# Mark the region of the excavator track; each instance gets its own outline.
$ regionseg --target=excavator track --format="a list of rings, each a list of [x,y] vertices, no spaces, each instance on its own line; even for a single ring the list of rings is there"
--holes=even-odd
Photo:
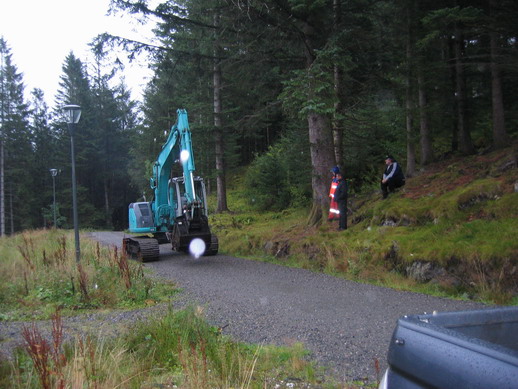
[[[153,238],[145,237],[132,237],[128,238],[123,238],[123,247],[126,254],[131,258],[140,260],[144,262],[153,261],[159,259],[159,244],[157,240]]]
[[[204,256],[212,256],[217,254],[219,249],[219,242],[217,237],[215,234],[211,234],[211,241],[209,246],[205,252]]]

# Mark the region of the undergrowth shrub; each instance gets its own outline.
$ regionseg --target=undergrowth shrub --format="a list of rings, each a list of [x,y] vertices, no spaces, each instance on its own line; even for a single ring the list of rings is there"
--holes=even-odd
[[[311,182],[311,164],[307,148],[307,137],[301,136],[298,129],[291,129],[273,146],[265,153],[257,156],[247,170],[244,182],[245,186],[244,192],[248,203],[256,210],[269,210],[273,211],[284,209],[289,206],[296,207],[308,205],[312,195]]]
[[[248,170],[245,181],[246,193],[250,205],[257,210],[279,210],[288,206],[290,202],[290,192],[286,184],[287,178],[287,172],[277,151],[271,148],[268,152],[256,158]]]

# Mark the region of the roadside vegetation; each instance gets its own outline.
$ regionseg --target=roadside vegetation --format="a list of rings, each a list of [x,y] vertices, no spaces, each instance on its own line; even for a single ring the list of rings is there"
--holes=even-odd
[[[191,307],[181,310],[173,310],[172,305],[177,288],[172,284],[149,277],[140,262],[128,260],[115,249],[104,247],[83,237],[81,243],[81,264],[76,264],[73,237],[70,232],[59,230],[38,230],[0,239],[0,321],[22,321],[20,346],[0,358],[0,388],[65,388],[69,387],[108,388],[252,388],[315,387],[328,388],[343,387],[314,366],[302,344],[295,343],[285,347],[239,343],[221,334],[221,329],[207,324],[201,307]],[[70,330],[63,322],[71,315],[148,307],[162,302],[163,308],[136,322],[103,322],[103,331],[97,328],[90,328],[88,322],[83,323],[80,330]],[[41,319],[50,319],[51,323],[35,322]],[[117,327],[112,331],[106,331],[106,325]]]
[[[123,336],[116,338],[96,338],[88,337],[76,338],[75,342],[64,344],[62,320],[58,313],[53,316],[52,339],[46,340],[36,326],[26,326],[22,332],[27,345],[16,352],[12,360],[0,363],[0,387],[19,388],[135,388],[248,388],[303,387],[317,382],[313,365],[306,360],[306,352],[299,343],[288,347],[276,347],[238,343],[219,333],[218,329],[207,324],[200,309],[190,308],[182,311],[170,311],[158,320],[138,322]],[[332,383],[321,387],[335,387]]]
[[[359,191],[351,181],[349,228],[346,232],[338,232],[336,222],[326,222],[316,227],[307,227],[307,207],[281,208],[265,212],[253,200],[255,193],[261,190],[260,184],[246,190],[246,172],[230,180],[235,185],[229,192],[230,213],[212,215],[212,225],[219,237],[221,250],[230,254],[279,263],[338,275],[352,280],[377,284],[399,289],[457,298],[470,299],[499,304],[518,304],[518,242],[515,235],[518,230],[518,194],[515,189],[518,182],[518,159],[515,146],[502,150],[471,157],[450,157],[429,166],[414,178],[407,179],[406,186],[387,200],[382,200],[376,183]],[[268,198],[267,193],[262,193],[262,199]]]
[[[137,308],[156,304],[157,302],[168,301],[175,290],[174,285],[156,281],[146,276],[141,263],[130,261],[115,249],[111,249],[86,239],[81,240],[81,262],[76,264],[74,240],[70,232],[59,230],[38,230],[25,232],[0,240],[0,263],[2,270],[0,274],[0,320],[25,320],[48,319],[58,308],[64,315],[93,310],[123,308]]]

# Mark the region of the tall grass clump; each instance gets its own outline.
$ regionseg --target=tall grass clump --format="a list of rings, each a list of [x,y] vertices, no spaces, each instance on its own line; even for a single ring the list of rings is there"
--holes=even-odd
[[[144,323],[132,332],[128,341],[129,349],[137,355],[139,360],[147,362],[149,370],[154,369],[154,382],[158,381],[183,388],[255,388],[274,387],[276,382],[289,377],[296,377],[296,380],[314,380],[313,365],[305,360],[306,351],[299,345],[288,347],[259,346],[234,342],[228,337],[221,334],[219,329],[207,324],[203,316],[202,309],[192,307],[177,313],[170,312],[160,321]]]
[[[0,320],[47,318],[58,308],[65,312],[87,309],[133,307],[148,305],[161,300],[166,300],[174,290],[172,285],[154,282],[145,276],[141,263],[129,260],[115,248],[106,248],[85,239],[81,240],[81,262],[76,264],[73,238],[70,233],[57,230],[40,230],[26,232],[0,240]]]
[[[221,334],[219,329],[207,325],[200,308],[189,308],[182,311],[169,311],[162,317],[139,323],[128,335],[115,339],[76,338],[74,343],[63,344],[64,335],[59,311],[53,315],[53,328],[51,338],[45,338],[35,325],[26,326],[23,331],[25,343],[10,362],[0,360],[0,387],[19,388],[99,388],[150,388],[154,387],[203,388],[271,388],[283,381],[302,382],[311,384],[316,382],[313,365],[305,359],[306,353],[300,344],[284,347],[252,345],[236,342]]]
[[[60,314],[58,310],[53,314],[52,321],[53,325],[51,337],[45,337],[35,324],[25,326],[22,332],[25,344],[17,350],[10,361],[0,361],[0,387],[19,389],[41,388],[46,389],[83,388],[141,388],[148,372],[144,371],[141,363],[125,348],[123,343],[117,340],[95,339],[88,337],[81,338],[77,337],[74,342],[65,344],[63,328]]]

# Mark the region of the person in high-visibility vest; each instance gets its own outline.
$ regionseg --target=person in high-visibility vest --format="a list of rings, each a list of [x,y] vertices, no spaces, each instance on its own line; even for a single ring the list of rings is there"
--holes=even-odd
[[[334,196],[334,200],[338,203],[339,217],[339,225],[338,230],[347,230],[347,212],[348,190],[348,185],[347,181],[343,177],[340,172],[335,175],[338,181],[338,185],[335,191]]]
[[[338,204],[334,199],[334,194],[338,185],[338,180],[336,176],[340,171],[338,166],[336,166],[331,169],[331,171],[333,174],[333,178],[331,184],[329,196],[330,198],[330,208],[328,217],[328,221],[339,220],[339,209]]]

